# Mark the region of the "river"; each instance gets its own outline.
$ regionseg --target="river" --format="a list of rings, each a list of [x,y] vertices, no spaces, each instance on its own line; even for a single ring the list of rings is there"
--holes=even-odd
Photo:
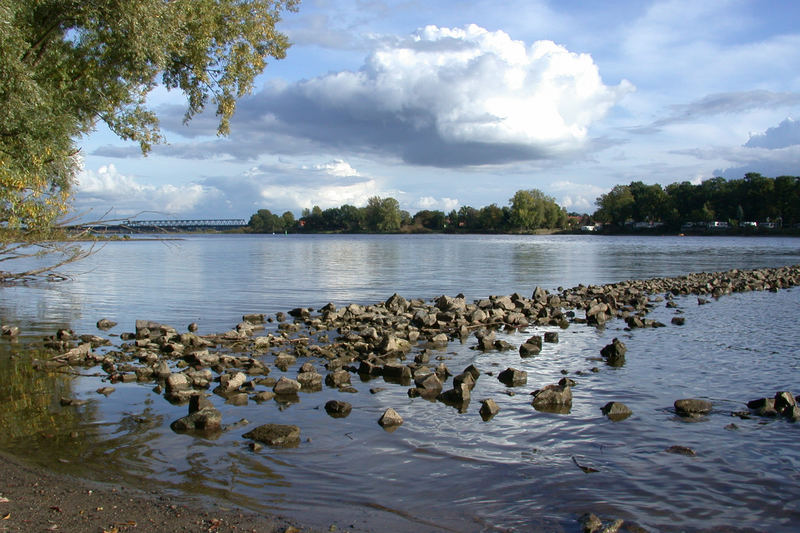
[[[687,325],[669,325],[675,311],[659,303],[649,317],[668,324],[665,328],[628,331],[620,320],[599,329],[575,323],[565,330],[549,327],[499,333],[499,337],[517,346],[534,332],[558,330],[560,339],[534,358],[522,359],[516,351],[486,354],[473,349],[475,338],[453,343],[435,355],[456,373],[472,363],[482,371],[467,411],[407,395],[407,387],[353,376],[356,395],[326,387],[319,393],[301,393],[299,403],[231,405],[212,395],[227,424],[246,418],[250,427],[269,422],[299,425],[303,440],[297,448],[250,450],[240,428],[209,438],[171,432],[169,423],[186,414],[186,406],[171,405],[148,383],[118,383],[108,397],[94,392],[107,384],[100,375],[56,376],[29,372],[9,360],[18,345],[3,339],[0,349],[0,379],[34,388],[41,399],[34,405],[20,405],[12,386],[0,399],[12,406],[0,447],[58,470],[98,479],[210,496],[251,509],[291,515],[320,528],[385,531],[579,531],[578,517],[585,512],[621,518],[650,530],[671,531],[735,528],[793,532],[800,521],[800,425],[783,420],[732,417],[749,400],[789,390],[800,394],[800,287],[789,290],[733,294],[699,307],[696,296],[676,298]],[[105,243],[93,256],[71,267],[72,281],[0,289],[0,317],[24,331],[20,342],[64,328],[100,335],[94,323],[104,317],[120,323],[110,334],[133,331],[136,318],[158,321],[182,330],[195,321],[201,334],[228,331],[247,313],[276,313],[298,307],[378,303],[393,295],[427,299],[461,293],[469,300],[518,292],[529,297],[536,285],[548,289],[690,273],[800,264],[800,238],[730,237],[199,235],[166,241],[138,240]],[[529,393],[566,375],[577,381],[569,414],[542,413],[531,408]],[[674,415],[672,402],[689,396],[713,400],[712,414],[692,422]],[[598,363],[599,349],[617,336],[629,347],[624,367],[614,368]],[[508,366],[528,371],[528,384],[511,391],[494,377]],[[599,410],[611,400],[625,402],[635,414],[622,422],[611,422]],[[386,407],[394,407],[406,421],[396,432],[386,432],[375,422]],[[330,418],[321,407],[332,398],[353,403],[353,413],[345,419]],[[494,398],[502,411],[487,423],[477,413],[482,398]],[[57,399],[65,395],[90,401],[83,408],[61,407]],[[673,444],[693,448],[695,457],[664,452]],[[284,374],[294,377],[301,360]]]

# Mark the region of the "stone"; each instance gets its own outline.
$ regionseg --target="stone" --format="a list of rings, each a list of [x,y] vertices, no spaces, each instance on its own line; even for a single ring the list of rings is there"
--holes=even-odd
[[[379,425],[385,428],[390,427],[396,427],[402,424],[403,420],[401,416],[392,408],[387,408],[382,415],[378,421]]]
[[[315,371],[309,372],[302,372],[297,375],[296,380],[301,385],[301,389],[311,391],[315,391],[321,389],[323,379],[321,375]]]
[[[685,317],[681,316],[672,317],[671,322],[674,325],[683,326],[685,323]]]
[[[184,373],[172,373],[167,377],[165,385],[167,391],[169,392],[186,390],[192,388],[192,383],[189,377]]]
[[[712,409],[712,402],[703,399],[693,398],[688,399],[679,399],[674,402],[674,407],[677,414],[686,417],[696,417],[708,414]]]
[[[494,417],[501,410],[494,400],[490,399],[486,399],[481,401],[481,406],[479,410],[479,413],[484,421],[487,421]]]
[[[519,352],[521,357],[528,357],[532,356],[537,355],[541,352],[541,345],[532,344],[527,342],[520,345]]]
[[[579,520],[581,527],[581,531],[584,533],[596,533],[603,528],[603,524],[599,517],[592,513],[588,513],[581,516]]]
[[[602,413],[608,417],[611,421],[620,421],[625,419],[632,415],[631,409],[621,402],[609,402],[601,408]]]
[[[298,381],[290,379],[284,376],[282,376],[276,383],[273,388],[273,392],[277,395],[292,395],[297,394],[301,390],[302,386]]]
[[[170,426],[173,431],[186,431],[199,430],[208,432],[219,431],[221,428],[222,415],[204,395],[196,394],[189,399],[189,407],[187,416],[173,422]]]
[[[325,380],[325,384],[331,387],[339,387],[351,384],[350,376],[349,372],[340,369],[330,373],[326,376]]]
[[[454,386],[454,388],[446,391],[438,395],[437,399],[445,403],[450,405],[463,406],[469,402],[471,397],[470,388],[464,383]]]
[[[549,343],[558,343],[559,339],[558,332],[545,332],[544,337],[544,342]]]
[[[254,395],[253,400],[257,402],[263,402],[268,401],[274,399],[276,395],[273,391],[260,391]]]
[[[228,373],[220,375],[220,385],[217,391],[225,393],[234,391],[240,388],[246,382],[247,376],[242,372],[236,372],[234,373]]]
[[[97,329],[106,330],[112,328],[117,325],[117,322],[114,322],[106,318],[101,318],[96,324]]]
[[[775,394],[774,401],[774,406],[775,410],[782,414],[797,405],[795,398],[791,392],[785,391],[780,391]]]
[[[665,449],[666,452],[676,454],[688,456],[692,457],[696,456],[696,452],[691,448],[684,446],[678,445],[674,445]]]
[[[352,410],[352,405],[347,402],[336,400],[330,400],[324,405],[327,414],[333,418],[343,418],[348,416]]]
[[[274,447],[292,447],[297,446],[300,442],[300,430],[298,426],[293,425],[271,424],[264,424],[244,434],[243,437],[249,439]]]
[[[476,381],[479,377],[481,373],[479,369],[472,364],[469,365],[469,366],[464,369],[464,373],[470,373]]]
[[[544,411],[564,413],[569,412],[572,402],[572,397],[571,388],[567,385],[560,385],[549,385],[541,389],[534,391],[533,396],[532,405],[535,409]]]
[[[601,351],[602,356],[610,366],[622,366],[625,361],[625,354],[627,349],[624,343],[623,343],[616,338],[614,338],[611,344],[605,346]]]
[[[462,383],[466,384],[470,390],[474,389],[476,382],[472,374],[467,372],[458,375],[454,377],[453,382],[454,388]]]
[[[383,377],[391,380],[410,381],[412,377],[412,371],[408,366],[397,363],[391,362],[385,364],[382,369]]]
[[[527,383],[527,372],[509,367],[498,375],[498,380],[508,386],[519,386]]]

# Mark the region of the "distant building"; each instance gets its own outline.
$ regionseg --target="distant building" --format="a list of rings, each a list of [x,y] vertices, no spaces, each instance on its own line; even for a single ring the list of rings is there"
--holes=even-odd
[[[707,227],[710,229],[721,229],[728,228],[728,222],[724,221],[713,221],[707,223]]]

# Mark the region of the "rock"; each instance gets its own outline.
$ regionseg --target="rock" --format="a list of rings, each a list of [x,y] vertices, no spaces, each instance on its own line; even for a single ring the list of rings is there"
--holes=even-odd
[[[328,374],[325,379],[325,383],[330,387],[339,387],[351,384],[350,378],[350,374],[345,370],[340,369]]]
[[[498,374],[498,380],[510,387],[523,385],[527,383],[527,372],[519,370],[510,367]]]
[[[468,372],[463,373],[458,375],[454,377],[453,382],[454,387],[456,387],[462,383],[466,384],[470,390],[474,389],[476,382],[472,374]]]
[[[242,372],[236,372],[234,373],[228,373],[220,375],[220,386],[214,391],[217,392],[227,393],[239,389],[246,382],[247,376]]]
[[[299,382],[288,378],[283,375],[276,383],[273,388],[273,392],[277,395],[292,395],[296,394],[300,391],[302,387]]]
[[[626,345],[616,338],[614,338],[611,344],[605,346],[601,351],[602,356],[610,366],[622,366],[625,361]]]
[[[298,426],[292,425],[270,424],[265,424],[254,429],[244,434],[243,437],[275,447],[290,447],[297,446],[300,442],[300,430]]]
[[[679,316],[674,316],[676,317],[672,317],[671,322],[674,326],[675,325],[681,326],[685,324],[685,317]]]
[[[296,380],[301,386],[302,390],[313,391],[321,390],[323,379],[321,375],[315,371],[309,372],[302,372],[298,374]]]
[[[549,343],[558,343],[559,341],[559,337],[558,332],[545,332],[544,337],[544,342]]]
[[[780,391],[775,394],[774,401],[774,406],[775,410],[782,414],[790,410],[797,405],[796,401],[792,393],[787,391]]]
[[[115,387],[105,386],[107,387],[102,387],[97,389],[96,392],[105,396],[108,396],[115,391]]]
[[[467,384],[461,382],[461,384],[454,386],[454,388],[446,391],[438,395],[437,399],[446,404],[462,407],[469,403],[471,396],[470,389]]]
[[[684,446],[677,445],[673,445],[665,449],[666,452],[676,454],[688,456],[692,457],[696,456],[696,452],[691,448]]]
[[[403,423],[402,417],[392,408],[387,408],[382,415],[378,421],[379,425],[385,428],[397,427]]]
[[[479,410],[479,413],[484,421],[487,421],[494,417],[501,410],[494,400],[490,399],[486,399],[481,401],[481,406]]]
[[[105,318],[101,318],[96,324],[97,329],[106,330],[112,328],[117,325],[117,323]]]
[[[520,345],[519,352],[521,357],[527,357],[537,355],[541,352],[541,345],[532,344],[527,342]]]
[[[678,415],[686,417],[696,417],[710,413],[712,409],[712,402],[702,399],[692,398],[690,399],[679,399],[674,402],[674,407]]]
[[[535,409],[545,411],[563,413],[569,412],[572,402],[572,397],[571,388],[567,385],[558,385],[549,385],[541,389],[534,391],[533,396],[532,405]]]
[[[325,409],[328,415],[334,418],[342,418],[347,417],[350,413],[352,409],[352,405],[347,402],[336,400],[330,400],[325,405]]]
[[[631,416],[632,412],[626,405],[620,402],[610,402],[601,408],[601,410],[611,421],[621,421]]]
[[[186,431],[199,430],[209,432],[217,431],[221,429],[221,423],[222,415],[205,396],[197,394],[191,397],[189,403],[189,415],[173,422],[170,426],[173,431]]]
[[[20,329],[16,326],[6,325],[1,325],[0,330],[2,336],[11,337],[17,337],[20,333]]]
[[[188,390],[192,387],[192,383],[189,377],[184,373],[171,373],[166,380],[165,385],[167,392],[171,392]]]
[[[261,391],[254,395],[253,400],[257,402],[263,402],[268,401],[274,399],[276,395],[273,391]]]
[[[581,516],[579,520],[581,527],[581,531],[584,533],[596,533],[602,529],[603,524],[599,517],[592,513],[588,513]]]
[[[242,320],[250,324],[261,324],[265,323],[265,314],[258,314],[252,313],[254,314],[247,314],[243,315]]]
[[[476,382],[480,375],[480,370],[477,368],[472,364],[470,365],[464,369],[464,373],[470,373]]]
[[[193,322],[189,324],[187,328],[188,331],[193,333],[199,330],[199,325],[195,322]]]
[[[383,377],[391,380],[406,381],[410,381],[412,377],[412,371],[408,366],[397,363],[386,363],[383,367],[382,371]]]

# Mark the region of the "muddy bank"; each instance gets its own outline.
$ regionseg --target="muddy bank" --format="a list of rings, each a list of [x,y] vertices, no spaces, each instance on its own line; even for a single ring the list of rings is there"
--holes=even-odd
[[[0,531],[27,533],[32,531],[115,532],[135,531],[168,532],[238,532],[283,533],[310,531],[279,517],[273,517],[221,506],[208,501],[188,497],[140,491],[129,487],[101,484],[52,473],[24,463],[5,454],[0,455]]]

